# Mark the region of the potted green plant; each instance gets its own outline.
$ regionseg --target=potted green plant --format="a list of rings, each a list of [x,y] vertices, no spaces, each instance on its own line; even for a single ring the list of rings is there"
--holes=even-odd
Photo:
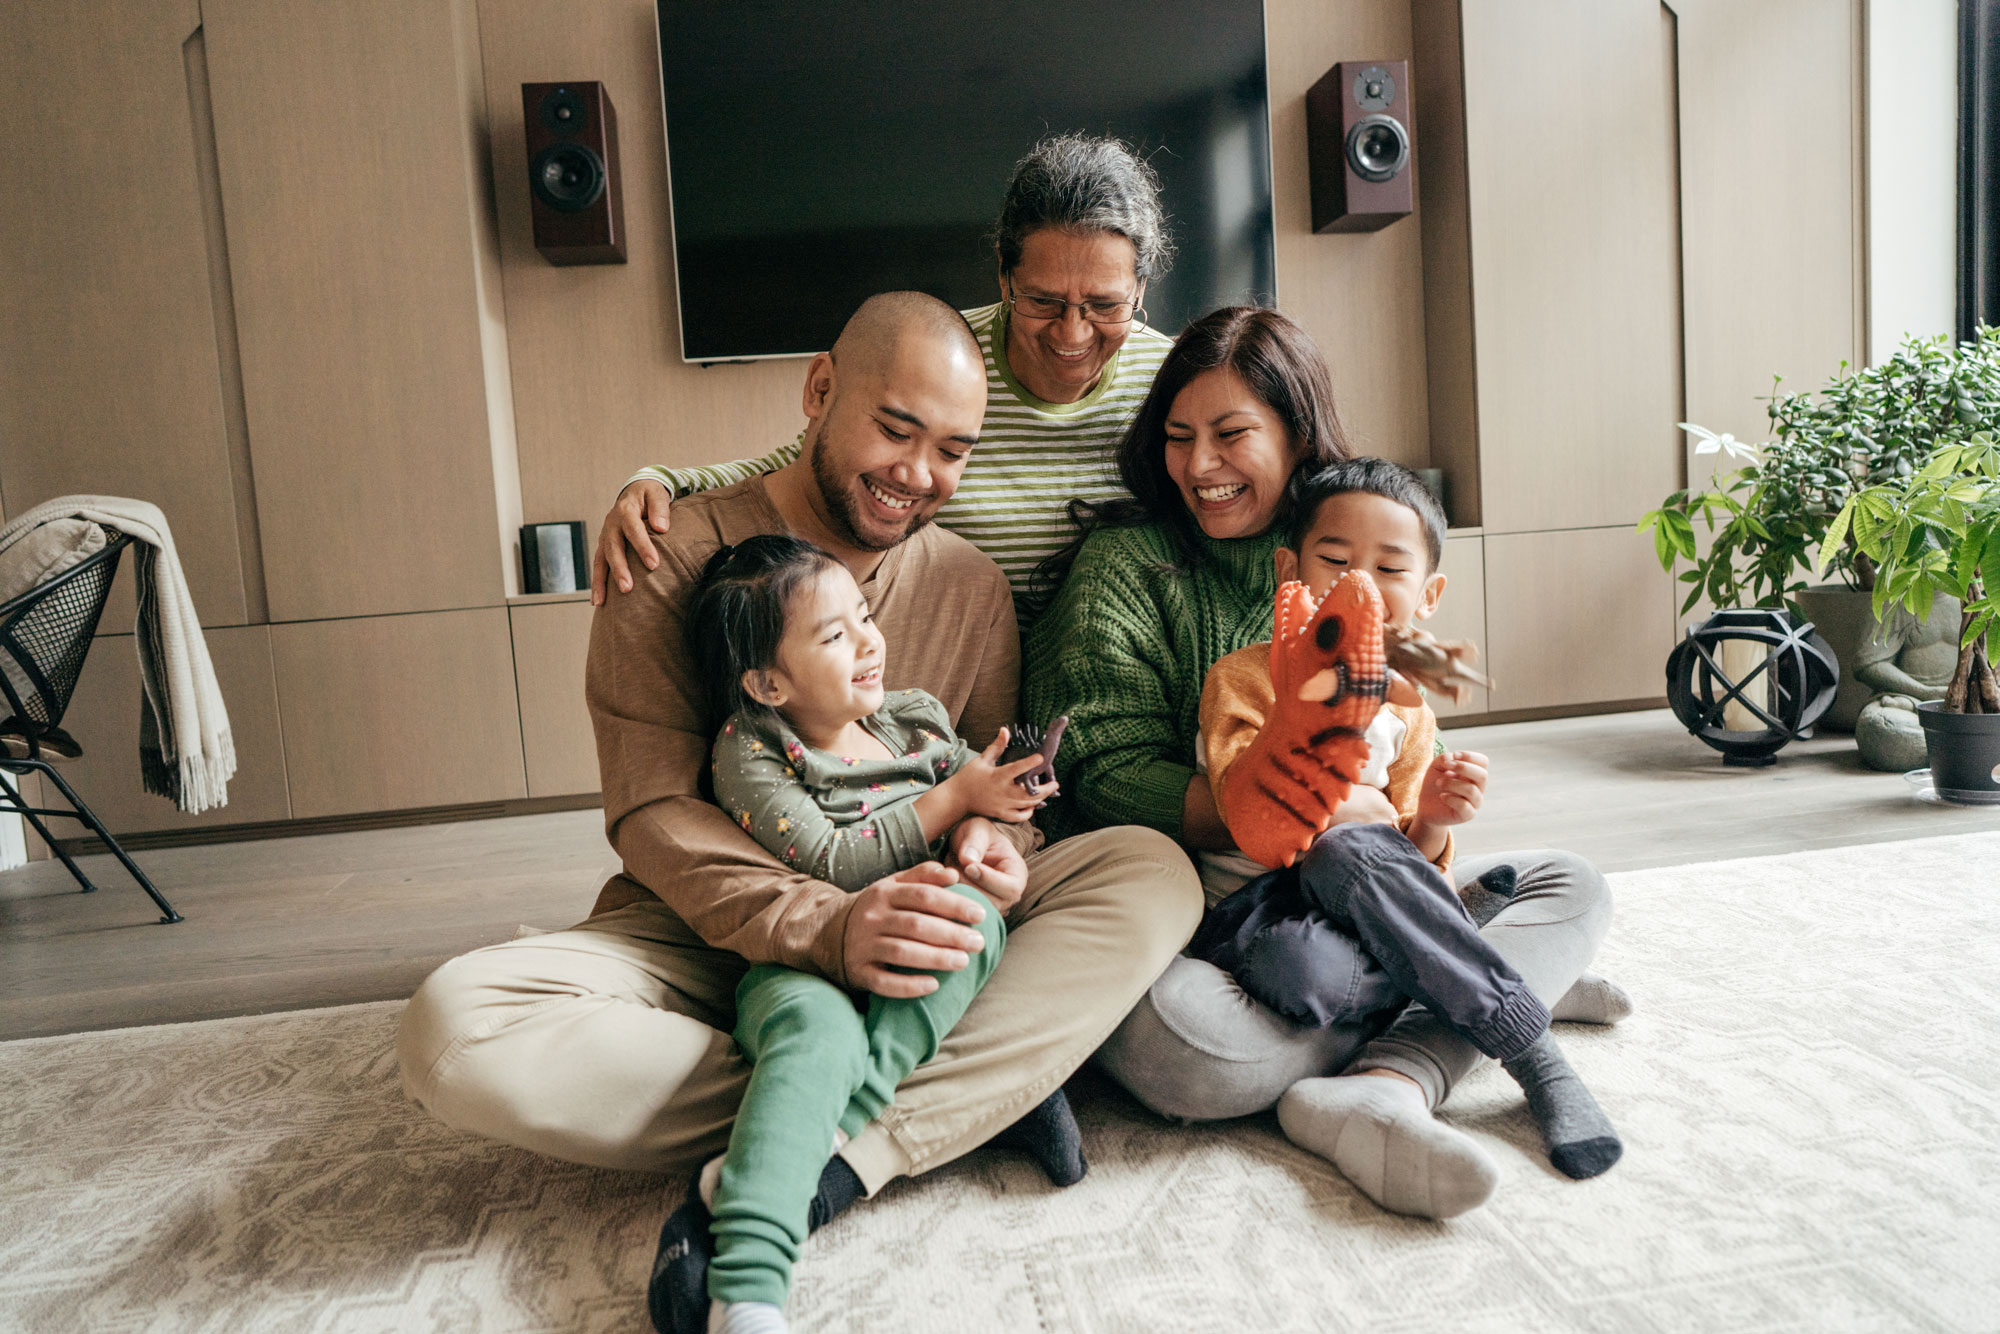
[[[1857,489],[1893,484],[1909,477],[1940,447],[1965,442],[1975,430],[2000,424],[2000,332],[1983,328],[1974,341],[1955,348],[1943,337],[1907,340],[1890,359],[1855,372],[1845,364],[1817,393],[1784,392],[1776,384],[1767,408],[1773,438],[1755,448],[1684,422],[1697,439],[1696,452],[1744,460],[1744,467],[1716,476],[1708,486],[1678,491],[1640,521],[1640,531],[1652,531],[1663,569],[1682,561],[1691,566],[1678,577],[1691,587],[1681,608],[1683,615],[1705,598],[1718,609],[1793,606],[1829,640],[1842,664],[1842,686],[1825,724],[1850,731],[1872,690],[1850,674],[1877,627],[1871,599],[1876,586],[1875,563],[1848,532],[1828,542],[1832,522]],[[1927,607],[1918,617],[1956,617],[1955,608]],[[1815,569],[1835,582],[1810,585],[1806,576]],[[1697,517],[1706,528],[1706,551],[1695,529]]]
[[[1908,478],[1859,490],[1841,507],[1829,530],[1827,547],[1848,541],[1877,565],[1873,606],[1878,617],[1893,604],[1915,612],[1942,594],[1958,598],[1961,610],[1957,667],[1941,701],[1920,703],[1916,709],[1926,737],[1934,786],[1940,798],[1980,804],[2000,804],[2000,681],[1994,666],[2000,659],[2000,443],[1992,432],[1981,430],[1964,443],[1941,448]]]

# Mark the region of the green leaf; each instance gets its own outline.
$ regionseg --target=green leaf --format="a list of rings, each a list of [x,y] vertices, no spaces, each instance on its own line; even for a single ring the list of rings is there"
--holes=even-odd
[[[1828,528],[1825,536],[1820,545],[1820,555],[1815,574],[1823,577],[1846,539],[1855,509],[1855,502],[1851,497],[1841,508]]]
[[[1697,559],[1697,544],[1692,523],[1684,514],[1669,512],[1664,518],[1661,528],[1665,531],[1672,546],[1685,559],[1692,561]]]

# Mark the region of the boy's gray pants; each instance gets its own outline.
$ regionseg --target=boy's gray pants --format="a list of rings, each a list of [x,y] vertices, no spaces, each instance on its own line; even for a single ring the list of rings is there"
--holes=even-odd
[[[1405,1074],[1423,1087],[1433,1108],[1443,1104],[1454,1085],[1485,1058],[1422,1006],[1412,1006],[1376,1037],[1379,1025],[1335,1024],[1322,1028],[1300,1027],[1246,996],[1229,974],[1209,963],[1179,955],[1098,1053],[1096,1060],[1141,1102],[1164,1117],[1188,1120],[1231,1118],[1267,1110],[1298,1079],[1374,1067]],[[1563,851],[1537,851],[1461,860],[1452,869],[1461,888],[1495,865],[1512,864],[1519,874],[1516,896],[1479,932],[1547,1007],[1554,1005],[1585,971],[1609,928],[1612,908],[1608,884],[1586,860]]]

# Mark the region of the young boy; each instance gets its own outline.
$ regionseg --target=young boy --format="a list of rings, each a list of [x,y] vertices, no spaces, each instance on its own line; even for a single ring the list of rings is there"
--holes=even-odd
[[[1204,879],[1237,890],[1213,909],[1189,951],[1232,972],[1247,992],[1300,1023],[1362,1022],[1417,999],[1520,1082],[1557,1168],[1577,1179],[1607,1171],[1623,1150],[1614,1130],[1553,1043],[1548,1010],[1480,933],[1448,877],[1453,827],[1472,818],[1484,794],[1486,757],[1473,752],[1440,753],[1434,716],[1415,691],[1386,672],[1381,645],[1383,629],[1405,630],[1436,612],[1446,581],[1437,571],[1446,523],[1436,501],[1413,473],[1384,459],[1357,459],[1329,466],[1299,480],[1289,548],[1280,548],[1278,639],[1225,656],[1210,670],[1200,708],[1202,753],[1223,817],[1245,852],[1283,869],[1244,884],[1227,881],[1259,868],[1205,857]],[[1480,885],[1484,897],[1511,895],[1512,877],[1490,874]]]

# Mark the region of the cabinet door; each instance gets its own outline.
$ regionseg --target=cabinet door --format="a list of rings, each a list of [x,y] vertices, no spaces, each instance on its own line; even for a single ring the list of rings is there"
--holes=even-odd
[[[584,676],[593,611],[587,600],[538,604],[516,604],[510,613],[529,797],[546,797],[593,793],[601,789],[593,731],[584,698]]]
[[[449,0],[361,0],[301,5],[292,0],[206,0],[203,15],[269,607],[273,622],[501,604],[503,569],[489,418],[465,110]]]
[[[271,633],[294,818],[483,803],[522,798],[526,792],[508,620],[504,607],[450,612],[274,625]]]
[[[138,760],[142,704],[136,653],[132,635],[106,635],[95,639],[63,725],[80,743],[84,756],[63,766],[63,775],[115,834],[189,829],[280,821],[291,817],[280,731],[269,631],[265,626],[208,629],[205,638],[228,715],[237,759],[237,773],[228,783],[228,805],[195,815],[180,813],[170,800],[144,792]],[[54,829],[59,838],[81,834],[82,827],[70,822]]]
[[[1681,394],[1678,235],[1669,35],[1658,0],[1464,0],[1462,7],[1466,144],[1483,529],[1487,534],[1630,524],[1679,484]]]
[[[1441,640],[1468,639],[1479,648],[1481,665],[1487,665],[1487,645],[1483,538],[1476,536],[1447,538],[1439,570],[1447,577],[1446,591],[1436,614],[1423,626]],[[1429,702],[1439,718],[1486,713],[1491,707],[1486,690],[1474,689],[1463,704],[1454,704],[1448,697],[1432,694]]]
[[[14,112],[7,133],[10,188],[0,194],[0,487],[11,515],[63,493],[114,494],[159,504],[173,527],[189,589],[205,625],[241,625],[246,618],[244,577],[220,386],[217,340],[184,45],[202,21],[194,0],[38,0],[8,7],[0,47],[0,83]],[[127,575],[106,624],[130,623],[132,605]]]
[[[1663,700],[1665,661],[1674,643],[1674,584],[1655,559],[1650,538],[1621,527],[1485,536],[1492,709],[1497,711]]]
[[[1821,0],[1677,0],[1686,314],[1686,397],[1689,420],[1757,442],[1770,434],[1764,402],[1781,374],[1787,389],[1813,389],[1835,373],[1841,361],[1857,363],[1858,283],[1855,74],[1859,5]],[[1716,459],[1692,460],[1691,481],[1706,482]],[[1949,258],[1939,255],[1938,271],[1948,271]]]

